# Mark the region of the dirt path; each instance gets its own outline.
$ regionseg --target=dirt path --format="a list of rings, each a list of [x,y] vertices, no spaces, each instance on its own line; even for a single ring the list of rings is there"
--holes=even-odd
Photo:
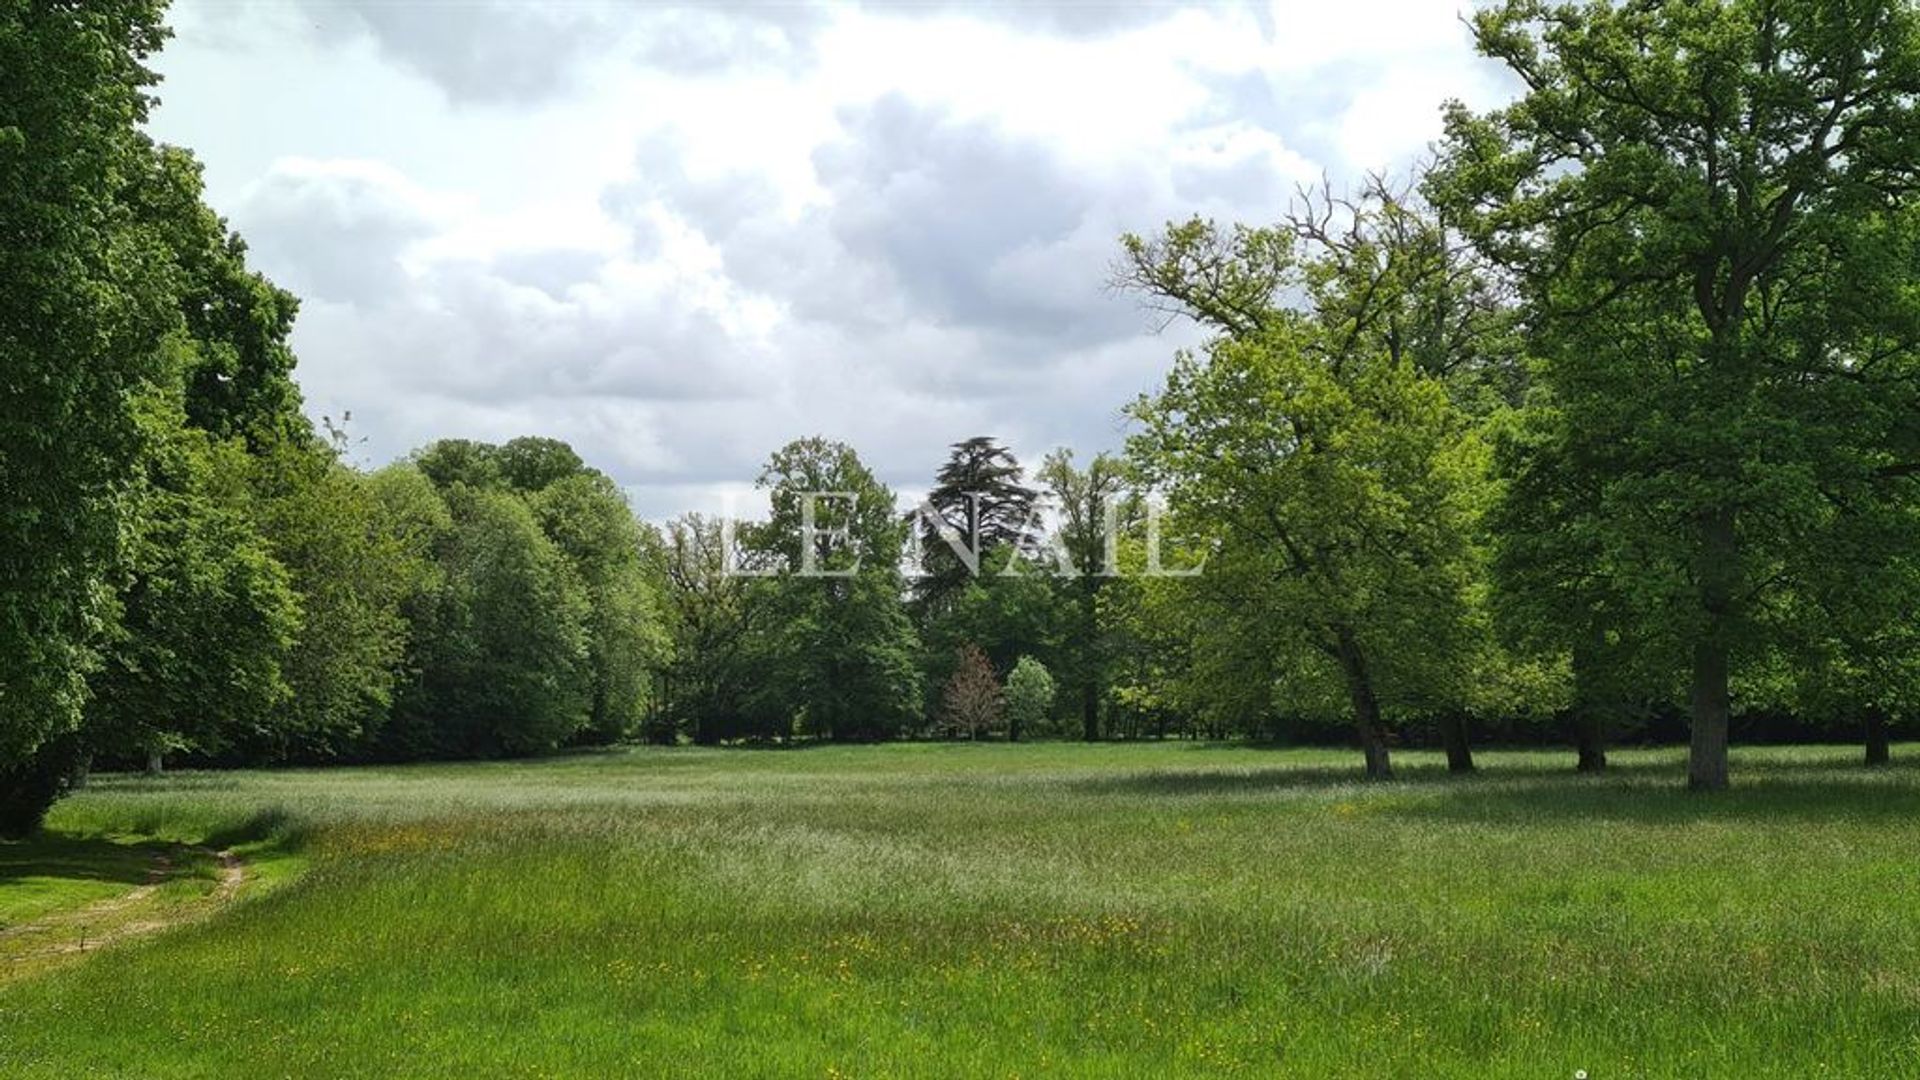
[[[229,904],[251,876],[246,863],[230,851],[196,848],[182,849],[211,857],[219,867],[214,886],[203,895],[175,900],[161,895],[164,887],[177,878],[178,868],[174,854],[157,855],[144,883],[122,894],[0,931],[0,978],[40,969],[56,958],[88,952],[200,920]]]

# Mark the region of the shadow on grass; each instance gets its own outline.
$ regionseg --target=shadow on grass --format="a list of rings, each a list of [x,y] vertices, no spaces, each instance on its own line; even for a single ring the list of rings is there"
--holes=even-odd
[[[1073,782],[1080,790],[1098,794],[1186,794],[1201,795],[1283,789],[1316,788],[1355,785],[1383,790],[1411,787],[1456,786],[1464,789],[1489,782],[1531,778],[1582,783],[1655,778],[1683,778],[1684,767],[1670,762],[1636,761],[1615,765],[1600,777],[1579,775],[1568,764],[1503,762],[1464,773],[1450,772],[1442,761],[1430,760],[1396,763],[1393,780],[1382,784],[1366,779],[1355,750],[1352,765],[1284,765],[1241,768],[1150,769],[1125,774],[1096,776]]]
[[[281,851],[289,851],[300,846],[306,839],[307,829],[291,814],[283,808],[273,807],[261,810],[234,824],[210,832],[203,841],[204,846],[216,850],[223,850],[242,845],[264,842],[270,848]]]
[[[1068,781],[1067,786],[1084,793],[1106,795],[1171,795],[1210,796],[1368,784],[1360,767],[1278,766],[1234,769],[1151,769],[1116,775],[1100,775]],[[1422,785],[1475,782],[1478,776],[1452,776],[1443,767],[1414,766],[1397,769],[1391,785]]]
[[[43,833],[30,839],[0,842],[0,888],[31,878],[48,878],[75,881],[109,882],[134,886],[149,880],[156,859],[170,849],[171,845],[158,841],[118,842],[102,838],[74,837]]]
[[[106,837],[45,832],[24,840],[0,842],[0,888],[31,878],[43,878],[138,885],[150,882],[157,859],[178,849],[178,844],[163,840],[118,840]],[[217,851],[258,843],[270,854],[296,851],[307,839],[307,830],[282,808],[265,809],[233,824],[210,832],[195,845]]]
[[[1598,821],[1643,825],[1783,821],[1804,824],[1830,822],[1920,823],[1920,771],[1910,766],[1869,770],[1863,767],[1808,766],[1779,763],[1735,768],[1731,790],[1711,793],[1688,792],[1678,770],[1661,769],[1635,776],[1626,772],[1601,777],[1525,776],[1496,780],[1477,789],[1467,785],[1444,797],[1411,800],[1391,805],[1387,811],[1397,816],[1463,824]]]
[[[1736,760],[1732,790],[1712,794],[1686,791],[1684,762],[1634,761],[1613,765],[1603,774],[1576,774],[1570,767],[1547,764],[1495,764],[1467,774],[1450,773],[1442,764],[1402,766],[1391,783],[1369,783],[1358,767],[1309,766],[1238,769],[1155,770],[1070,780],[1073,789],[1093,795],[1204,797],[1342,789],[1363,797],[1379,795],[1383,814],[1464,824],[1567,820],[1615,821],[1650,824],[1722,820],[1788,819],[1797,821],[1910,820],[1920,823],[1920,761],[1869,769],[1836,757]]]

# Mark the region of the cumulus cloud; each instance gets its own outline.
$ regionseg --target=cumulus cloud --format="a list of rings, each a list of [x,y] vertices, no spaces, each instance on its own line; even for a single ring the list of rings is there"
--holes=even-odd
[[[326,3],[298,0],[236,22],[187,2],[161,68],[168,80],[154,130],[207,156],[211,199],[249,239],[257,266],[305,298],[295,341],[310,409],[336,416],[350,408],[368,461],[387,460],[435,437],[559,436],[628,486],[649,517],[707,508],[750,485],[769,450],[815,432],[849,441],[898,489],[922,488],[950,442],[985,431],[1008,439],[1029,459],[1060,443],[1088,452],[1121,442],[1120,407],[1151,386],[1195,331],[1179,325],[1156,337],[1134,300],[1103,288],[1119,235],[1197,213],[1225,220],[1272,220],[1301,183],[1410,159],[1436,132],[1441,98],[1494,99],[1499,82],[1472,58],[1451,12],[1427,0],[1208,6],[1053,4],[875,6]],[[298,94],[262,75],[298,71]]]

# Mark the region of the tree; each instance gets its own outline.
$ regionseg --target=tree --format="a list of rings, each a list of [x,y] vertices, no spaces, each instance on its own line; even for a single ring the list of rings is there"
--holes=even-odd
[[[1056,578],[1040,567],[1033,566],[1009,545],[990,549],[983,558],[980,575],[967,579],[937,614],[922,609],[920,668],[931,695],[923,714],[930,720],[938,718],[940,703],[937,696],[951,674],[961,647],[971,645],[981,649],[997,672],[1010,670],[1019,657],[1030,653],[1050,659],[1058,658],[1063,628],[1069,617]]]
[[[668,523],[661,552],[667,584],[664,607],[671,646],[661,693],[665,722],[654,738],[664,742],[683,732],[699,745],[713,745],[729,739],[783,737],[791,733],[791,716],[781,712],[758,675],[771,660],[772,583],[735,571],[760,568],[748,565],[753,553],[743,550],[722,522],[691,513]]]
[[[122,494],[131,481],[141,442],[134,404],[141,388],[165,378],[169,361],[164,342],[180,328],[167,278],[165,246],[123,204],[123,186],[138,172],[143,151],[135,129],[146,120],[154,76],[144,65],[165,39],[158,2],[106,0],[88,5],[10,5],[0,21],[0,190],[0,231],[7,254],[0,266],[0,487],[7,495],[0,517],[0,790],[0,834],[30,832],[65,786],[80,753],[77,728],[96,643],[108,618],[106,576],[115,561]]]
[[[775,635],[764,680],[806,731],[838,740],[866,741],[894,736],[919,713],[922,687],[915,661],[918,640],[901,604],[907,587],[899,572],[906,529],[895,510],[895,499],[845,444],[810,437],[792,442],[772,455],[758,482],[770,494],[770,520],[747,530],[748,543],[776,574],[766,588]]]
[[[1769,635],[1784,642],[1757,666],[1786,674],[1787,678],[1749,680],[1748,692],[1768,705],[1796,710],[1803,716],[1845,717],[1864,743],[1864,763],[1873,767],[1891,762],[1891,726],[1920,712],[1920,548],[1910,540],[1920,529],[1920,501],[1856,501],[1832,508],[1816,539],[1788,555],[1793,591],[1768,606]]]
[[[1175,520],[1234,549],[1219,567],[1267,581],[1248,616],[1278,624],[1263,636],[1286,652],[1316,651],[1341,673],[1370,777],[1389,776],[1384,710],[1419,707],[1458,685],[1458,666],[1473,647],[1468,619],[1476,559],[1471,539],[1483,487],[1484,452],[1435,382],[1390,361],[1336,370],[1311,359],[1287,333],[1270,332],[1254,340],[1219,339],[1204,358],[1179,359],[1161,395],[1135,408],[1146,431],[1133,442],[1139,461],[1165,484]]]
[[[519,755],[554,749],[568,741],[591,720],[589,634],[589,600],[563,552],[543,535],[527,505],[503,493],[473,492],[453,500],[456,524],[461,530],[460,565],[466,586],[462,598],[469,616],[476,666],[468,675],[477,692],[466,725],[468,753]]]
[[[355,751],[356,756],[390,760],[411,760],[447,754],[451,751],[438,726],[441,720],[426,686],[430,678],[438,685],[443,673],[435,667],[448,657],[447,642],[457,629],[454,621],[465,611],[455,603],[457,533],[450,508],[437,487],[413,463],[404,461],[377,470],[366,481],[385,526],[409,550],[421,554],[416,571],[399,601],[399,611],[405,625],[404,648],[392,694],[392,703],[383,722],[367,732]]]
[[[521,492],[539,492],[564,479],[598,472],[589,469],[575,451],[566,443],[555,439],[535,437],[518,437],[493,450],[492,457],[501,479]]]
[[[1481,567],[1475,536],[1486,495],[1486,454],[1471,418],[1452,403],[1447,384],[1393,334],[1396,313],[1417,299],[1380,284],[1395,275],[1376,273],[1374,297],[1356,306],[1341,252],[1301,260],[1288,232],[1243,228],[1225,236],[1207,222],[1174,226],[1158,241],[1128,237],[1124,278],[1220,330],[1201,354],[1181,354],[1161,392],[1130,410],[1143,428],[1128,450],[1146,477],[1164,486],[1176,525],[1215,544],[1207,572],[1238,583],[1258,600],[1225,606],[1246,634],[1263,641],[1315,703],[1325,675],[1336,674],[1371,778],[1391,775],[1385,723],[1391,710],[1428,711],[1464,695],[1463,677],[1481,648],[1472,611]],[[1286,308],[1276,298],[1287,288],[1304,289],[1306,306]],[[1391,269],[1397,251],[1384,244],[1367,257]],[[1450,753],[1455,768],[1472,764]],[[1364,218],[1352,227],[1369,236]]]
[[[1038,474],[1060,516],[1057,540],[1071,564],[1072,575],[1059,577],[1057,585],[1068,599],[1070,613],[1066,647],[1072,658],[1071,681],[1078,689],[1083,738],[1090,742],[1100,739],[1100,708],[1106,685],[1106,643],[1099,624],[1099,595],[1117,572],[1117,547],[1122,533],[1137,525],[1145,504],[1130,488],[1130,478],[1123,460],[1106,454],[1097,454],[1083,471],[1075,467],[1071,450],[1061,449],[1047,456]]]
[[[646,702],[648,674],[659,665],[667,644],[656,597],[642,568],[640,531],[625,498],[604,473],[586,470],[552,480],[531,501],[546,533],[569,559],[586,592],[591,683],[591,719],[585,734],[596,742],[609,743],[629,738],[638,731]]]
[[[997,729],[1004,715],[1004,702],[1001,686],[986,655],[976,647],[966,645],[959,652],[953,672],[946,684],[943,696],[942,718],[949,732],[975,740]]]
[[[478,489],[495,487],[505,482],[500,459],[501,449],[495,445],[464,439],[442,439],[416,450],[411,456],[412,463],[438,487],[445,490],[459,484]]]
[[[253,522],[249,451],[309,437],[291,375],[293,355],[286,342],[296,305],[292,297],[246,268],[243,245],[203,203],[199,164],[185,151],[141,141],[123,197],[140,227],[160,240],[171,263],[171,284],[184,333],[171,338],[167,373],[137,397],[143,449],[128,496],[115,594],[116,625],[103,639],[103,666],[90,677],[84,742],[88,750],[145,756],[156,773],[168,750],[218,751],[237,741],[263,742],[283,713],[278,707],[288,693],[282,672],[300,624],[299,598]]]
[[[246,244],[203,201],[202,165],[184,148],[150,145],[143,137],[139,173],[128,182],[124,196],[139,219],[163,241],[170,258],[177,307],[193,349],[178,375],[184,397],[185,423],[219,439],[242,438],[255,451],[269,443],[300,438],[310,431],[292,375],[296,360],[288,342],[298,308],[298,300],[246,266]]]
[[[1261,670],[1262,657],[1238,657],[1233,643],[1247,640],[1235,634],[1213,635],[1222,626],[1212,609],[1195,598],[1198,590],[1212,587],[1218,576],[1142,577],[1145,561],[1144,538],[1130,531],[1118,540],[1121,573],[1100,589],[1096,616],[1105,645],[1104,734],[1115,737],[1164,732],[1178,724],[1221,738],[1228,732],[1250,732],[1269,714],[1274,696],[1272,679]],[[1223,679],[1208,666],[1222,660],[1233,672]],[[1217,690],[1235,694],[1236,700],[1222,708]],[[1183,552],[1179,565],[1198,565]]]
[[[178,402],[153,394],[144,405],[143,420],[153,429],[138,483],[130,497],[130,526],[122,554],[124,580],[117,592],[115,629],[102,646],[103,663],[91,676],[84,728],[87,750],[145,757],[157,773],[163,754],[171,750],[218,751],[237,741],[258,742],[269,733],[289,691],[281,672],[300,625],[299,599],[249,517],[245,454],[236,443],[218,443],[186,425]]]
[[[655,593],[641,559],[642,535],[623,494],[607,475],[586,466],[577,453],[562,440],[523,436],[499,446],[467,440],[442,440],[417,451],[412,460],[421,472],[446,492],[498,492],[524,502],[569,565],[571,575],[584,592],[589,660],[587,689],[591,719],[575,736],[596,743],[611,743],[637,734],[642,722],[650,677],[662,662],[668,639]]]
[[[1671,634],[1681,654],[1693,729],[1688,785],[1700,790],[1726,787],[1728,731],[1736,680],[1775,643],[1766,616],[1770,598],[1794,592],[1790,552],[1823,529],[1832,506],[1910,498],[1914,453],[1916,306],[1905,285],[1915,243],[1912,197],[1920,178],[1920,18],[1905,0],[1717,0],[1687,4],[1548,3],[1510,0],[1473,17],[1478,48],[1513,71],[1527,89],[1518,103],[1483,115],[1450,105],[1444,159],[1428,191],[1520,286],[1540,371],[1576,449],[1563,459],[1595,489],[1589,525],[1612,590],[1632,612],[1632,634]]]
[[[916,582],[916,594],[927,611],[935,613],[977,575],[983,560],[1000,547],[1027,554],[1034,546],[1033,515],[1038,493],[1022,483],[1022,469],[1011,451],[987,436],[979,436],[954,444],[948,461],[940,468],[925,503],[932,513],[920,521],[921,578]]]
[[[518,756],[553,750],[573,738],[591,719],[588,601],[567,557],[544,535],[527,503],[506,490],[476,490],[459,483],[445,493],[453,527],[447,558],[447,584],[416,632],[421,635],[421,672],[402,707],[432,734],[439,753],[454,756]]]
[[[391,518],[367,478],[338,460],[338,449],[310,437],[269,446],[252,458],[255,523],[301,599],[300,630],[282,669],[291,693],[278,723],[251,749],[267,758],[329,759],[347,754],[387,718],[410,630],[401,605],[418,590],[430,553],[421,547],[425,538]]]
[[[1031,735],[1048,728],[1055,694],[1054,680],[1044,665],[1030,656],[1022,656],[1006,679],[1004,698],[1010,740],[1018,741],[1023,734]]]
[[[1494,432],[1496,470],[1506,481],[1488,519],[1492,541],[1493,613],[1503,639],[1522,654],[1538,658],[1565,657],[1570,677],[1569,711],[1578,772],[1597,772],[1606,768],[1606,748],[1619,727],[1635,686],[1644,695],[1660,678],[1652,652],[1667,644],[1668,636],[1633,627],[1622,596],[1609,575],[1599,490],[1588,471],[1574,466],[1580,450],[1550,394],[1541,390]]]

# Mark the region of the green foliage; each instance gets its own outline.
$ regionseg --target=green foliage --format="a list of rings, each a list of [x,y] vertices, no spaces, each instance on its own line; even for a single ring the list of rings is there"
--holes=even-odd
[[[0,833],[30,828],[91,752],[113,759],[161,749],[261,760],[529,754],[575,743],[887,738],[940,724],[971,734],[1046,732],[1071,711],[1081,735],[1290,735],[1345,721],[1382,777],[1391,733],[1443,732],[1455,767],[1471,767],[1466,720],[1493,717],[1533,730],[1566,713],[1585,769],[1602,764],[1608,734],[1689,700],[1695,786],[1724,785],[1729,721],[1743,708],[1864,726],[1871,742],[1920,712],[1920,291],[1920,10],[1906,0],[1711,0],[1682,4],[1501,0],[1470,19],[1480,49],[1518,76],[1521,97],[1485,115],[1450,105],[1440,165],[1417,186],[1368,177],[1350,198],[1323,186],[1275,228],[1176,222],[1155,238],[1126,237],[1116,283],[1214,333],[1135,408],[1128,460],[1050,455],[1030,488],[1012,452],[984,435],[953,444],[918,532],[850,446],[807,438],[776,451],[760,479],[772,512],[740,537],[695,516],[658,533],[636,521],[620,488],[559,439],[443,440],[372,476],[351,467],[302,417],[289,341],[298,302],[247,266],[245,245],[205,203],[199,163],[145,136],[149,56],[166,37],[153,2],[10,5],[0,25],[0,489]],[[1137,578],[1155,539],[1203,576]],[[1138,489],[1152,482],[1169,500],[1170,534],[1154,536]],[[924,577],[901,576],[908,540]]]
[[[1051,723],[1055,692],[1054,679],[1043,664],[1029,656],[1022,656],[1007,677],[1004,698],[1010,739],[1017,741],[1024,735],[1058,734]]]
[[[747,557],[722,523],[693,513],[669,523],[660,548],[666,581],[665,624],[671,641],[670,658],[662,675],[661,709],[665,720],[653,737],[666,743],[682,732],[698,744],[709,745],[729,740],[780,738],[792,734],[792,719],[765,690],[759,672],[769,641],[770,583],[738,572]]]
[[[97,663],[92,645],[107,628],[108,572],[116,558],[122,501],[141,447],[134,402],[142,389],[165,378],[171,358],[165,340],[180,331],[162,241],[122,204],[121,191],[141,174],[145,156],[135,128],[146,118],[153,76],[143,64],[164,40],[157,3],[107,0],[82,6],[13,3],[0,17],[0,247],[0,461],[0,732],[0,762],[22,762],[46,740],[73,731],[79,722],[86,673]]]
[[[246,479],[249,466],[243,450],[185,426],[178,404],[149,397],[141,418],[151,429],[138,483],[129,497],[129,531],[122,548],[123,582],[118,592],[116,630],[104,645],[102,666],[92,675],[84,728],[88,749],[125,758],[177,750],[218,751],[236,742],[257,745],[270,738],[289,691],[281,673],[301,624],[301,600],[252,523]]]
[[[411,523],[392,519],[369,479],[336,459],[331,450],[310,439],[272,444],[253,459],[257,525],[300,596],[301,626],[282,673],[292,692],[278,723],[254,750],[274,756],[323,759],[345,755],[385,721],[406,647],[408,627],[401,605],[419,589],[428,554]]]
[[[1388,713],[1436,707],[1464,695],[1464,667],[1478,651],[1472,605],[1481,564],[1474,536],[1488,491],[1485,447],[1440,380],[1361,327],[1377,324],[1329,307],[1347,294],[1333,289],[1305,312],[1269,307],[1248,323],[1248,300],[1235,299],[1232,323],[1200,353],[1177,357],[1164,389],[1131,410],[1143,427],[1128,448],[1144,474],[1164,488],[1178,530],[1208,543],[1207,582],[1191,598],[1222,601],[1211,617],[1235,627],[1237,642],[1256,642],[1262,669],[1234,681],[1291,695],[1290,710],[1311,711],[1327,702],[1322,686],[1341,685],[1373,775],[1389,771],[1381,724]],[[1231,240],[1207,237],[1189,225],[1155,245],[1130,241],[1140,277],[1163,275],[1161,250],[1195,248],[1232,260],[1277,259],[1287,244],[1244,229]],[[1210,282],[1175,283],[1171,299],[1195,298],[1194,315],[1206,316]],[[1270,262],[1227,271],[1226,278],[1280,279],[1281,264]],[[1308,279],[1318,279],[1335,260],[1331,256],[1296,267]],[[1397,297],[1384,291],[1369,302],[1391,312]]]
[[[1071,573],[1056,574],[1054,585],[1060,600],[1059,617],[1064,626],[1060,668],[1080,705],[1081,735],[1090,742],[1101,736],[1100,709],[1108,684],[1117,638],[1101,623],[1101,593],[1113,583],[1119,572],[1119,544],[1140,527],[1145,506],[1122,459],[1098,453],[1083,471],[1074,465],[1072,450],[1062,449],[1048,455],[1038,474],[1060,519],[1053,540],[1056,563],[1063,560]]]
[[[127,185],[126,198],[136,216],[163,240],[172,262],[171,273],[181,318],[194,349],[180,376],[184,393],[185,422],[218,438],[244,437],[253,447],[302,436],[308,429],[292,374],[295,358],[287,342],[298,307],[296,299],[245,265],[246,244],[203,202],[202,166],[186,150],[169,146],[150,147],[140,162],[142,172]]]
[[[460,611],[453,605],[455,536],[454,520],[444,497],[423,472],[409,461],[381,469],[367,477],[368,488],[391,534],[400,538],[405,548],[421,556],[408,590],[399,600],[399,610],[406,628],[405,643],[386,720],[366,735],[356,752],[360,756],[405,760],[450,754],[450,746],[436,726],[441,718],[424,686],[429,673],[445,654],[444,643],[454,627],[449,623]]]
[[[245,268],[244,247],[202,203],[199,166],[185,151],[143,144],[142,172],[125,187],[125,200],[142,228],[161,241],[172,262],[170,278],[185,335],[170,338],[172,364],[166,383],[136,397],[143,450],[126,497],[115,598],[116,624],[102,640],[103,666],[90,678],[84,741],[90,753],[158,759],[167,750],[220,751],[237,742],[259,748],[275,743],[289,689],[281,674],[301,622],[301,600],[255,524],[248,449],[305,439],[308,430],[291,377],[293,356],[286,343],[295,306],[292,298]]]
[[[899,571],[906,528],[895,513],[895,499],[846,445],[811,437],[791,443],[774,454],[759,480],[770,499],[770,520],[750,528],[746,542],[776,575],[765,582],[768,638],[761,652],[761,684],[804,733],[861,741],[892,737],[914,722],[921,707],[922,682],[916,663],[918,640],[901,603],[907,587]]]
[[[938,721],[944,709],[942,697],[967,650],[980,649],[995,672],[1007,672],[1022,653],[1056,656],[1066,618],[1055,575],[1069,568],[1042,537],[1039,493],[1024,482],[1024,471],[1013,453],[991,437],[979,436],[953,444],[948,461],[936,473],[932,490],[914,516],[917,566],[911,608],[921,639],[920,669],[930,696],[923,715],[930,721]]]
[[[1920,13],[1902,0],[1723,0],[1694,4],[1545,3],[1515,0],[1479,12],[1472,21],[1481,52],[1509,66],[1528,89],[1514,105],[1482,115],[1452,106],[1443,161],[1428,190],[1520,288],[1553,412],[1516,462],[1515,500],[1551,492],[1573,512],[1562,517],[1515,505],[1505,520],[1532,524],[1507,553],[1508,581],[1545,592],[1529,606],[1562,613],[1560,638],[1653,639],[1620,659],[1601,649],[1604,668],[1632,670],[1634,657],[1665,660],[1652,685],[1689,684],[1696,750],[1690,782],[1706,788],[1725,786],[1727,725],[1736,686],[1778,649],[1801,649],[1777,614],[1848,601],[1810,595],[1843,584],[1806,565],[1823,537],[1857,529],[1859,520],[1898,521],[1874,504],[1909,500],[1920,315],[1908,285],[1917,239],[1913,197],[1920,184]],[[1904,528],[1881,543],[1913,542]]]
[[[509,492],[455,486],[445,494],[452,527],[444,548],[445,584],[423,599],[416,628],[419,673],[402,704],[407,729],[427,731],[437,753],[453,756],[513,756],[555,749],[573,739],[592,719],[589,598],[567,556],[544,534],[527,502]]]
[[[649,674],[661,665],[667,645],[656,593],[643,568],[640,530],[623,495],[604,474],[584,470],[575,457],[574,473],[554,477],[530,500],[544,530],[566,556],[585,589],[591,678],[591,720],[583,735],[600,744],[622,741],[638,734],[647,700]],[[505,448],[512,451],[520,439]]]
[[[380,752],[396,756],[533,753],[571,742],[612,743],[640,735],[654,675],[665,665],[670,643],[659,596],[665,580],[644,559],[646,540],[622,493],[607,476],[586,466],[567,443],[529,436],[497,445],[446,439],[416,451],[393,494],[413,505],[434,553],[432,577],[407,606],[413,638],[408,665],[413,675]],[[442,497],[453,511],[444,524],[428,511]],[[537,537],[526,537],[517,524],[523,517],[537,525]]]
[[[556,439],[535,437],[519,437],[511,440],[494,450],[493,457],[501,478],[510,486],[524,492],[539,492],[562,480],[592,473],[573,449],[565,443]]]
[[[1023,483],[1022,469],[1012,452],[989,436],[978,436],[953,444],[948,461],[940,468],[924,505],[931,513],[918,520],[920,576],[913,582],[924,620],[940,616],[958,593],[962,592],[1001,548],[1028,553],[1038,540],[1033,531],[1037,493]]]
[[[40,829],[46,815],[55,802],[70,790],[86,762],[86,750],[79,731],[67,731],[45,738],[29,753],[0,759],[0,839],[13,840],[33,835]]]
[[[438,487],[446,489],[458,484],[477,489],[496,487],[505,481],[499,460],[500,448],[491,444],[462,439],[442,439],[414,452],[411,462]]]
[[[1009,671],[1020,656],[1029,652],[1052,658],[1057,654],[1064,624],[1071,618],[1050,568],[1035,564],[1010,545],[1000,545],[984,553],[980,575],[968,575],[959,587],[945,594],[940,609],[919,608],[923,617],[921,667],[929,687],[940,688],[954,671],[955,659],[966,646],[981,650],[995,671]],[[938,713],[936,701],[929,714]]]

